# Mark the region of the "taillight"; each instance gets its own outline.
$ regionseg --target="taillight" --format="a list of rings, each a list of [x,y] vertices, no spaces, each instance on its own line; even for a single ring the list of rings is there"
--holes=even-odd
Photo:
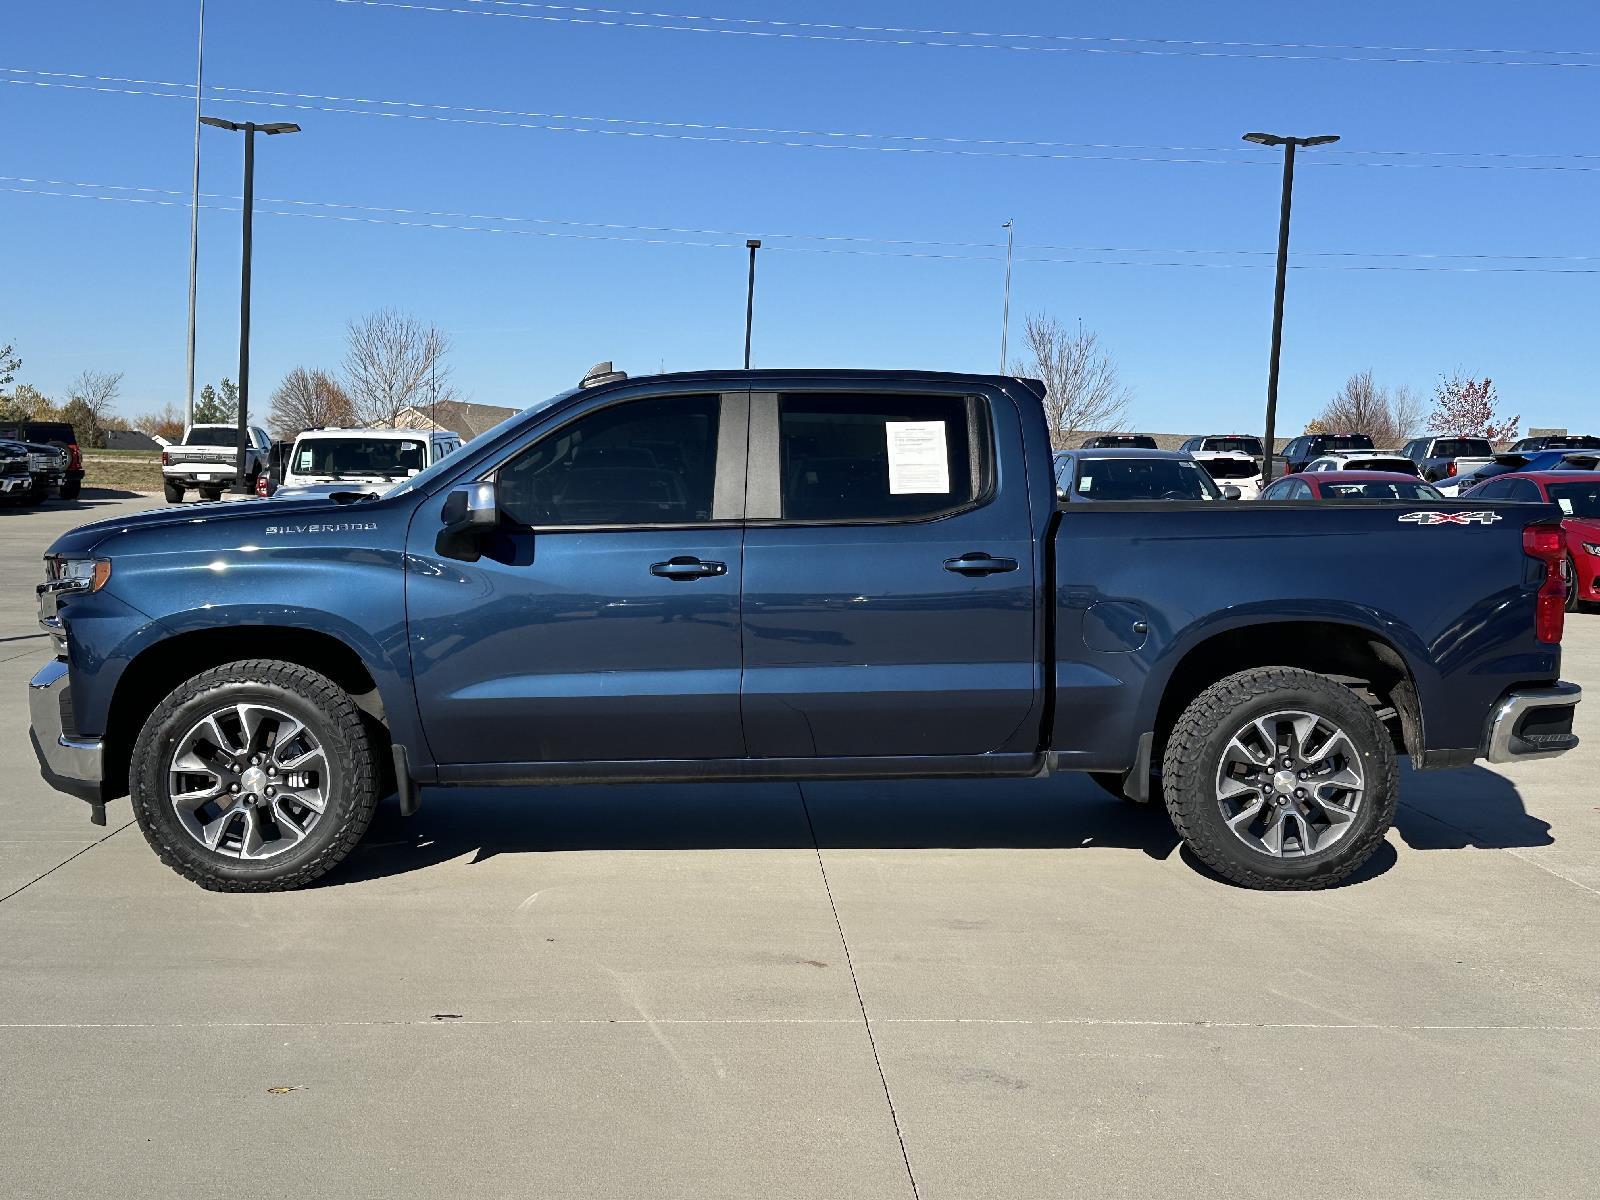
[[[1457,476],[1458,471],[1458,466],[1456,461],[1452,460],[1447,465],[1446,474],[1451,477]]]
[[[258,497],[265,498],[269,496],[269,481],[265,474],[257,477],[255,490]]]
[[[1555,524],[1533,524],[1523,530],[1523,546],[1526,554],[1544,563],[1547,572],[1536,596],[1535,631],[1539,642],[1554,644],[1562,641],[1568,582],[1566,576],[1566,558],[1562,526]]]
[[[69,457],[68,469],[73,470],[78,470],[82,468],[82,458],[80,449],[77,443],[72,443],[68,445]]]
[[[160,455],[160,465],[164,467],[170,465],[169,453],[165,450],[163,450]]]

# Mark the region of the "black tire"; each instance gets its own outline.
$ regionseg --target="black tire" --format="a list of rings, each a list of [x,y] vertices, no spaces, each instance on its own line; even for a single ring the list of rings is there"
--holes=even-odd
[[[1163,777],[1166,805],[1178,833],[1208,866],[1231,881],[1255,889],[1312,889],[1331,886],[1358,870],[1377,849],[1393,821],[1397,805],[1398,778],[1393,741],[1368,704],[1349,689],[1315,672],[1286,667],[1261,667],[1234,674],[1209,687],[1190,704],[1174,727],[1165,751]],[[1356,752],[1367,788],[1346,830],[1325,850],[1298,857],[1279,857],[1247,845],[1227,826],[1218,797],[1217,777],[1229,742],[1250,721],[1284,709],[1308,713],[1330,721],[1345,733]]]
[[[62,484],[59,493],[61,499],[68,501],[75,500],[79,497],[81,490],[81,481],[70,481]]]
[[[1569,554],[1566,563],[1567,583],[1565,607],[1567,612],[1572,613],[1581,611],[1584,606],[1579,594],[1579,579],[1575,562]]]
[[[48,497],[49,491],[48,487],[34,487],[23,493],[20,501],[22,505],[31,507],[43,504]]]
[[[200,486],[198,490],[200,497],[203,501],[219,501],[224,490],[220,487]]]
[[[129,772],[132,809],[146,839],[166,866],[203,887],[214,891],[253,892],[290,890],[309,884],[342,861],[364,836],[377,806],[379,772],[372,740],[352,699],[331,680],[308,667],[263,658],[231,663],[208,670],[183,683],[155,708],[138,737]],[[210,711],[248,701],[274,705],[305,725],[321,743],[328,766],[325,809],[298,844],[270,858],[253,861],[206,849],[185,829],[168,799],[167,774],[179,738]]]
[[[181,504],[185,497],[185,489],[181,484],[170,481],[164,481],[163,488],[167,502],[173,504]]]

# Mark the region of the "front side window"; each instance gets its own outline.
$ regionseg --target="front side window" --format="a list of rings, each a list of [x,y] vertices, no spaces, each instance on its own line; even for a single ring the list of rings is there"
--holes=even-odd
[[[540,438],[505,464],[495,473],[501,510],[512,523],[528,527],[547,526],[694,524],[711,520],[720,400],[715,394],[633,400],[594,411]]]
[[[420,440],[370,437],[301,437],[297,443],[293,455],[292,473],[304,476],[326,476],[338,478],[366,478],[395,480],[419,473],[426,464],[424,443]]]
[[[922,519],[946,513],[972,503],[980,495],[979,402],[958,396],[855,396],[790,394],[779,398],[780,481],[783,519],[805,521]]]

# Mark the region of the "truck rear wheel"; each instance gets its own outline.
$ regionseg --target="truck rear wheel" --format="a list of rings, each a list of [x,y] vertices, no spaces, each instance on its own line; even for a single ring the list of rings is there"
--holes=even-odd
[[[170,481],[164,481],[163,488],[167,503],[178,504],[183,502],[185,494],[185,489],[181,484]]]
[[[155,708],[139,735],[128,773],[134,813],[148,842],[167,866],[203,887],[219,891],[275,891],[296,888],[315,880],[343,860],[367,831],[378,799],[378,769],[371,742],[353,700],[329,679],[310,668],[274,660],[248,660],[212,668],[183,683]]]
[[[1367,704],[1348,688],[1313,672],[1289,667],[1262,667],[1233,674],[1200,693],[1177,722],[1166,747],[1163,772],[1166,803],[1177,831],[1207,865],[1235,883],[1258,889],[1310,889],[1333,885],[1361,867],[1379,846],[1394,818],[1399,782],[1392,740]]]

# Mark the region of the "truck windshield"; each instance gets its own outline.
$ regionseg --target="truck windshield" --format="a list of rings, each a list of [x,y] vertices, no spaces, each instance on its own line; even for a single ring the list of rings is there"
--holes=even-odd
[[[1075,491],[1079,498],[1094,501],[1176,500],[1220,500],[1221,493],[1208,475],[1192,460],[1120,458],[1115,459],[1087,459],[1080,462]]]
[[[212,428],[190,428],[182,443],[187,446],[206,446],[215,447],[236,445],[237,431],[232,427],[216,427]]]
[[[426,464],[426,446],[422,440],[373,437],[301,437],[293,453],[291,471],[297,475],[326,476],[340,478],[401,478],[420,471]]]
[[[1205,437],[1202,447],[1204,451],[1238,453],[1260,458],[1262,452],[1260,439],[1254,437],[1234,436]]]
[[[1589,480],[1581,482],[1566,482],[1550,484],[1546,489],[1550,500],[1560,507],[1564,515],[1585,518],[1600,517],[1600,480]]]
[[[1253,460],[1241,458],[1223,458],[1199,460],[1202,468],[1215,480],[1228,480],[1253,478],[1260,474],[1260,469]]]

